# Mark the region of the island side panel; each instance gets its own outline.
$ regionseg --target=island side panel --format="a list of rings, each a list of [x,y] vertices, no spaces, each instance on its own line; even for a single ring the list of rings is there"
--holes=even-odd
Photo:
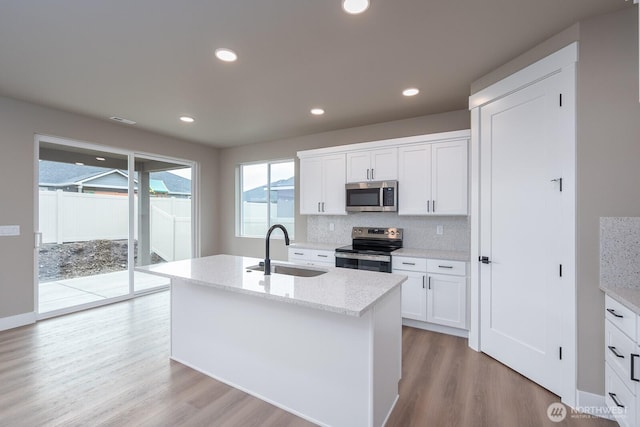
[[[377,303],[373,308],[374,335],[372,344],[373,364],[373,425],[380,426],[385,424],[398,399],[398,387],[402,370],[402,319],[400,314],[401,308],[401,288],[397,287]]]
[[[325,311],[217,289],[174,279],[172,284],[171,331],[171,357],[177,361],[320,425],[357,427],[373,425],[373,369],[372,365],[373,309],[358,318]]]

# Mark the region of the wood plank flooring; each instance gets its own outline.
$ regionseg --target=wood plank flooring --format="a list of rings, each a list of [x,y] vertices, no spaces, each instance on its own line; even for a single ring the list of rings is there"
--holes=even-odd
[[[311,426],[308,422],[175,362],[169,361],[169,292],[162,292],[121,303],[43,321],[31,326],[0,332],[0,426],[25,427],[54,426],[275,426]],[[408,328],[403,328],[403,378],[400,384],[400,398],[387,424],[392,427],[425,426],[585,426],[616,426],[614,422],[593,418],[568,417],[561,423],[552,423],[546,416],[547,406],[558,398],[485,355],[469,349],[464,339]]]

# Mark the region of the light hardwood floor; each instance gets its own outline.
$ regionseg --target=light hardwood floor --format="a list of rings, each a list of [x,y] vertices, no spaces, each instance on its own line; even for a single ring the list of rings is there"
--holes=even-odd
[[[108,306],[56,318],[0,333],[0,426],[234,426],[310,426],[308,422],[168,359],[169,293],[163,292]],[[408,328],[403,328],[403,378],[400,384],[400,398],[387,424],[394,427],[417,426],[556,426],[616,426],[610,421],[569,417],[562,423],[551,423],[545,414],[548,406],[558,398],[487,356],[469,349],[464,339]]]

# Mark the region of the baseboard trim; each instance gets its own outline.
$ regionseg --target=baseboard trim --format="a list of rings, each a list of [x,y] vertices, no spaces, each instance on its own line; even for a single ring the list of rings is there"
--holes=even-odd
[[[31,312],[7,317],[0,318],[0,331],[2,331],[19,327],[35,323],[36,319],[36,315],[35,312]]]
[[[420,329],[452,335],[464,338],[468,338],[469,334],[467,330],[460,329],[441,325],[408,319],[402,318],[402,324],[406,326],[414,327]]]
[[[612,420],[615,420],[606,404],[605,396],[579,390],[577,390],[577,407],[574,409],[582,414],[590,415],[596,417]]]

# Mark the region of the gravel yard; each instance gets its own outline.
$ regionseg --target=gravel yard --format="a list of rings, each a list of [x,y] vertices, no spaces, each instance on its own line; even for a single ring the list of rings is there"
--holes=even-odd
[[[127,269],[127,240],[96,240],[94,241],[65,243],[61,244],[42,244],[39,253],[39,280],[42,282],[80,277],[125,270]],[[156,254],[152,252],[152,261],[153,265],[165,261]]]

